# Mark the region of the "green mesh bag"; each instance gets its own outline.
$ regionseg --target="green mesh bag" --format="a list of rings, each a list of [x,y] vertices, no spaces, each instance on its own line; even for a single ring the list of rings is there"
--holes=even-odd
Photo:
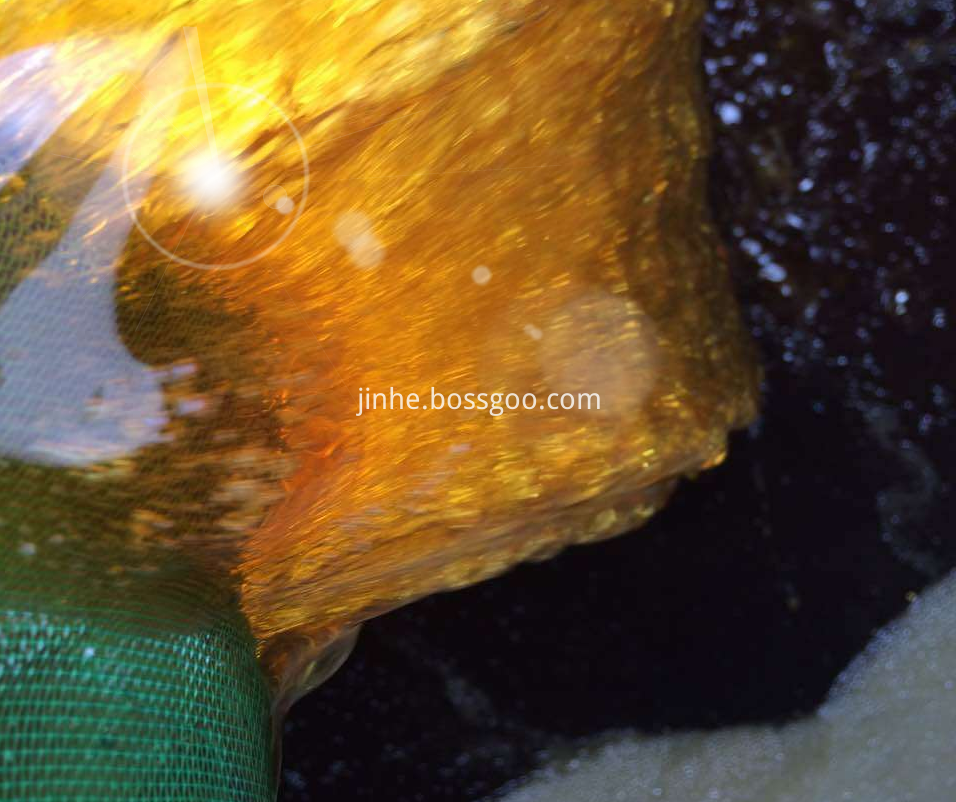
[[[0,800],[99,802],[103,800],[254,802],[274,799],[275,777],[268,687],[256,661],[252,637],[229,595],[196,578],[180,577],[142,594],[117,593],[94,604],[83,592],[37,593],[23,590],[12,576],[37,554],[22,546],[22,553],[5,554],[0,595]]]
[[[96,160],[75,140],[68,138],[73,118],[50,105],[44,88],[60,85],[45,71],[34,50],[0,60],[0,433],[0,800],[20,802],[264,802],[275,798],[277,765],[273,729],[273,690],[257,658],[256,643],[239,606],[234,576],[236,529],[261,521],[266,469],[275,439],[268,415],[249,421],[265,404],[251,392],[234,393],[242,378],[257,379],[254,344],[242,349],[233,338],[242,327],[195,293],[164,291],[164,261],[152,249],[129,250],[130,223],[114,175]],[[195,415],[196,398],[213,398],[227,398],[216,414]],[[104,108],[105,121],[75,113],[81,124],[105,125],[112,110]],[[123,277],[130,263],[139,267],[139,282]],[[52,142],[42,139],[52,128],[60,126]]]

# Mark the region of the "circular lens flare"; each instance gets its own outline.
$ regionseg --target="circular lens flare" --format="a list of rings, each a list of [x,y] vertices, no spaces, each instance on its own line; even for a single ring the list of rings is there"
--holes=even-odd
[[[234,195],[239,184],[239,178],[234,165],[220,156],[210,153],[205,153],[189,161],[185,170],[185,181],[190,195],[203,207],[209,209],[222,206]]]

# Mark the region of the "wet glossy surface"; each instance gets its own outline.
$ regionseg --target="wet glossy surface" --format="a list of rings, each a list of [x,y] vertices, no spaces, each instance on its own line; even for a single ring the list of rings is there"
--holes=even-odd
[[[369,618],[436,591],[465,586],[578,542],[604,539],[640,525],[663,506],[679,480],[723,461],[729,432],[754,419],[759,371],[704,202],[706,132],[701,124],[695,42],[702,3],[655,0],[637,6],[567,0],[544,8],[526,0],[242,4],[205,0],[189,5],[56,3],[6,8],[0,36],[0,199],[3,295],[0,301],[0,478],[4,583],[50,595],[45,578],[65,570],[78,603],[103,591],[138,594],[183,562],[234,588],[267,669],[286,700],[302,687],[325,645]],[[431,401],[431,388],[445,396],[486,393],[523,399],[523,408],[486,412]],[[361,411],[358,388],[426,398],[422,408]],[[601,397],[593,410],[545,407],[545,397]]]

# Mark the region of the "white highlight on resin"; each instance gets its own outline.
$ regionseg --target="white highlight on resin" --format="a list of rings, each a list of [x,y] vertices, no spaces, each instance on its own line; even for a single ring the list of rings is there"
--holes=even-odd
[[[777,728],[768,726],[732,728],[711,733],[695,732],[656,737],[617,733],[565,764],[553,766],[533,775],[524,786],[502,797],[507,802],[837,802],[942,802],[956,798],[956,572],[919,598],[901,619],[881,631],[835,683],[826,702],[812,717]]]
[[[540,328],[531,324],[527,324],[523,329],[524,333],[531,337],[533,339],[537,341],[541,340],[543,336],[543,333]]]
[[[0,189],[4,186],[57,131],[64,122],[94,93],[111,78],[131,67],[136,54],[135,41],[131,38],[90,40],[74,37],[52,45],[35,46],[0,59]],[[70,159],[69,143],[54,143],[51,154],[61,151]]]
[[[374,234],[372,222],[368,216],[358,211],[350,211],[339,217],[334,228],[334,234],[340,245],[348,251],[350,257],[356,266],[365,269],[377,267],[383,260],[385,255],[385,248]]]
[[[234,196],[238,183],[236,170],[229,162],[210,152],[204,152],[202,155],[190,161],[186,166],[186,181],[190,194],[201,206],[208,207],[222,206],[229,198]]]
[[[405,32],[421,18],[422,14],[421,6],[416,2],[400,2],[388,11],[376,27],[376,38],[387,39],[398,36]]]
[[[540,331],[542,335],[537,352],[544,382],[550,392],[569,393],[575,396],[597,394],[600,399],[599,412],[595,401],[592,415],[629,416],[639,409],[657,380],[660,355],[655,335],[653,322],[633,300],[596,289],[588,288],[543,316]]]
[[[486,285],[490,280],[492,275],[491,271],[487,266],[481,265],[474,269],[471,274],[472,280],[479,285]]]
[[[268,188],[263,195],[263,200],[266,205],[274,209],[283,215],[289,215],[295,208],[295,202],[289,197],[282,185],[274,184]]]

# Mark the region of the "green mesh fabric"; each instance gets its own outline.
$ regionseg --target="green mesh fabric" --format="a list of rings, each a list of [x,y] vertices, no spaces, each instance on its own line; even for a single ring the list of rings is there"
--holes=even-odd
[[[11,572],[0,570],[0,582],[6,573],[6,588],[0,583],[0,800],[99,802],[110,799],[148,802],[256,802],[274,799],[274,770],[268,688],[256,661],[251,635],[235,608],[230,610],[229,595],[185,579],[151,589],[151,593],[119,594],[95,607],[77,606],[75,596],[57,598],[50,586],[41,593],[20,590]],[[13,553],[5,559],[8,570],[26,555]]]
[[[252,393],[228,393],[230,401],[195,419],[175,411],[212,388],[237,387],[236,376],[256,376],[245,351],[227,339],[238,325],[194,293],[170,290],[163,256],[143,246],[132,258],[152,269],[153,283],[144,287],[117,278],[131,220],[107,210],[123,208],[113,182],[98,185],[103,167],[74,142],[63,140],[51,149],[70,157],[38,156],[0,186],[0,711],[0,801],[31,802],[264,802],[274,800],[276,782],[270,690],[256,658],[255,645],[229,580],[237,528],[261,520],[265,481],[259,479],[273,433],[251,413],[266,404]],[[13,132],[0,126],[0,169]],[[222,345],[220,359],[206,355],[213,341]]]

